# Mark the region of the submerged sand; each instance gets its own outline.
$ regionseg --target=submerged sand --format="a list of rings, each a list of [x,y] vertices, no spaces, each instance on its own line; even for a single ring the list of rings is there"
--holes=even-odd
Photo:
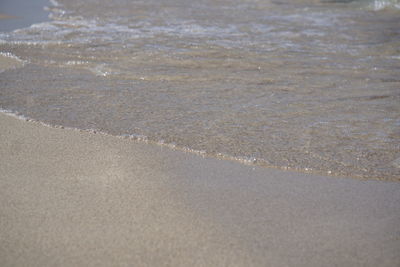
[[[253,266],[400,266],[400,182],[367,181],[311,175],[248,166],[233,162],[207,158],[150,144],[141,143],[126,139],[74,130],[47,127],[37,123],[23,121],[1,113],[0,118],[0,266]]]
[[[10,19],[17,18],[16,16],[8,15],[9,14],[4,14],[0,13],[0,20],[6,19]]]

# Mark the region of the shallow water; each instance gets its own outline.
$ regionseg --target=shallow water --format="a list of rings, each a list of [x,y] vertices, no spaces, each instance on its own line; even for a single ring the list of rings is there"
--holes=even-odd
[[[61,0],[48,5],[52,21],[38,24],[9,33],[0,33],[0,50],[4,55],[8,53],[24,61],[23,68],[6,70],[0,74],[0,108],[14,111],[29,117],[50,123],[87,129],[95,129],[117,135],[128,135],[215,155],[233,158],[261,165],[366,178],[400,179],[400,14],[398,1],[234,0],[181,0],[147,1]]]
[[[34,23],[42,22],[48,20],[48,13],[42,8],[50,2],[47,0],[0,0],[0,32],[9,31],[19,28],[28,27]]]

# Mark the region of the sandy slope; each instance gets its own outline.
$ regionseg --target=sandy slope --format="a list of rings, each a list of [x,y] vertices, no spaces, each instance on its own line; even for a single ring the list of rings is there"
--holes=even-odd
[[[400,183],[359,180],[309,175],[247,166],[232,162],[202,157],[154,145],[139,143],[130,140],[73,130],[50,128],[36,123],[23,121],[0,113],[0,266],[168,266],[400,266]]]

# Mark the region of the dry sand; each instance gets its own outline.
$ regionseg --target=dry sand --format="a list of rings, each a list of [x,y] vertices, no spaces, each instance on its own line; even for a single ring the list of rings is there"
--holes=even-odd
[[[248,166],[234,162],[208,158],[169,149],[165,147],[99,134],[47,127],[38,123],[28,122],[0,113],[0,266],[308,266],[400,266],[400,182],[367,181],[312,175]]]

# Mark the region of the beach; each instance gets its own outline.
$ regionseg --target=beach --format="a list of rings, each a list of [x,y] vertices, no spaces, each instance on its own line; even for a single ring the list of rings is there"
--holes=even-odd
[[[94,129],[117,136],[132,136],[216,157],[269,167],[319,174],[370,179],[399,180],[400,137],[399,74],[399,9],[388,0],[386,9],[376,9],[363,0],[346,3],[333,1],[304,1],[300,4],[289,0],[286,6],[270,1],[255,3],[240,0],[202,1],[193,6],[184,0],[134,2],[115,0],[112,6],[105,0],[82,1],[78,0],[58,0],[47,3],[49,20],[8,32],[0,32],[0,49],[2,57],[19,60],[23,67],[0,72],[0,107],[51,125],[60,125],[81,129]]]
[[[36,122],[29,122],[4,114],[0,114],[0,215],[0,266],[208,266],[399,266],[400,183],[327,177],[243,165],[237,162],[208,158],[151,144],[77,130],[48,127]]]
[[[398,5],[393,1],[266,1],[198,1],[193,6],[182,0],[134,2],[115,0],[111,6],[107,0],[7,1],[0,3],[0,266],[346,266],[400,266],[400,203],[399,104]]]

